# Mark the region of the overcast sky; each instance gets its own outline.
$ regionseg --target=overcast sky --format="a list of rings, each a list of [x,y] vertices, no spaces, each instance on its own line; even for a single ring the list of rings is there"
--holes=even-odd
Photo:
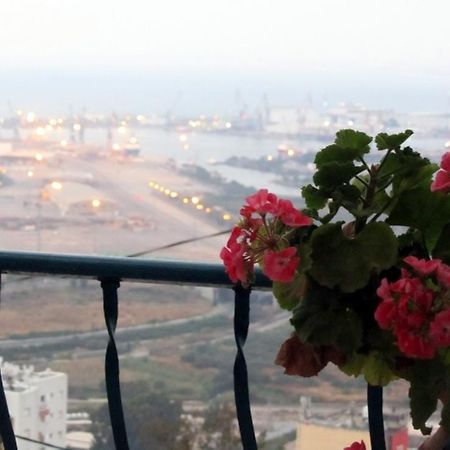
[[[68,67],[125,66],[162,70],[180,67],[207,70],[271,71],[316,69],[339,66],[343,70],[352,70],[348,65],[370,68],[394,68],[398,70],[428,71],[432,69],[441,74],[450,74],[450,2],[446,0],[220,0],[122,0],[3,0],[0,7],[0,60],[3,67]]]
[[[160,0],[2,0],[0,6],[0,104],[4,98],[35,108],[52,107],[67,108],[68,104],[97,108],[112,107],[165,109],[183,92],[183,101],[178,103],[177,109],[201,110],[209,104],[211,110],[225,108],[226,102],[233,105],[235,92],[240,89],[247,101],[255,103],[265,91],[276,104],[300,104],[311,92],[317,100],[326,94],[331,101],[360,101],[370,106],[422,110],[448,110],[450,89],[450,0]]]

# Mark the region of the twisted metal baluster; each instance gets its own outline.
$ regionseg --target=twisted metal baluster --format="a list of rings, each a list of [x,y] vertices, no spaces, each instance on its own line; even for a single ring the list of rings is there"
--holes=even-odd
[[[118,354],[114,336],[116,328],[118,316],[118,298],[117,291],[120,286],[119,279],[100,279],[103,292],[103,306],[106,325],[108,331],[109,339],[105,357],[105,375],[108,404],[113,435],[116,450],[128,450],[129,448],[123,410],[121,397],[119,373],[119,365]]]
[[[244,450],[257,450],[257,446],[251,412],[250,406],[247,368],[243,350],[247,338],[249,325],[250,294],[251,290],[244,288],[239,284],[234,287],[235,295],[234,330],[235,339],[237,350],[233,371],[234,377],[234,387],[235,401],[240,432],[242,444]]]
[[[380,386],[375,386],[368,384],[367,387],[367,396],[368,414],[371,445],[372,450],[386,450],[383,414],[383,388]]]
[[[3,444],[5,450],[17,450],[17,445],[13,429],[5,395],[1,374],[0,375],[0,434]],[[0,274],[0,292],[1,290],[1,272]]]

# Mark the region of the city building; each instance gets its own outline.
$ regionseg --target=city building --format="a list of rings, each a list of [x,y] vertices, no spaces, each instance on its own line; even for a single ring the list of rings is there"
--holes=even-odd
[[[66,445],[66,424],[68,379],[66,374],[47,369],[40,372],[35,371],[33,366],[21,366],[6,362],[0,357],[0,364],[5,393],[14,430],[16,436],[30,439],[63,447]],[[26,440],[17,438],[18,450],[40,450],[43,446]]]

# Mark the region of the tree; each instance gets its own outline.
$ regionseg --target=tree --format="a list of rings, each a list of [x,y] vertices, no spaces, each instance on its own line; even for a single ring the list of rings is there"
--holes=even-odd
[[[214,404],[208,408],[205,418],[204,429],[206,440],[206,448],[209,449],[232,450],[238,450],[242,448],[236,421],[236,414],[234,405],[230,402],[222,402],[220,403]]]
[[[177,450],[177,440],[181,425],[181,406],[179,402],[172,401],[163,393],[149,391],[146,383],[123,384],[123,391],[124,411],[130,448],[132,450]],[[114,447],[109,417],[108,405],[104,405],[92,417],[95,442],[91,450],[109,450]]]

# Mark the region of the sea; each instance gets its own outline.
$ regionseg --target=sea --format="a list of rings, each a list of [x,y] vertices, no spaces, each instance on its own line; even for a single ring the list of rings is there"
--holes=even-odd
[[[227,159],[234,156],[254,159],[271,157],[276,157],[278,153],[278,147],[282,144],[287,144],[308,155],[305,162],[304,179],[301,184],[309,183],[315,166],[306,167],[308,161],[313,162],[315,153],[330,143],[319,140],[310,139],[288,138],[283,136],[230,134],[203,132],[180,133],[175,130],[158,128],[140,128],[131,130],[129,135],[137,138],[140,144],[142,157],[152,157],[172,159],[180,166],[184,164],[195,165],[202,167],[210,172],[215,172],[228,181],[235,181],[247,187],[255,189],[266,188],[277,194],[292,197],[298,196],[300,192],[300,187],[288,186],[279,182],[279,175],[272,173],[231,166],[226,163]],[[411,146],[427,156],[433,161],[438,162],[442,154],[446,151],[445,147],[446,139],[442,137],[426,137],[413,135],[408,142]],[[106,146],[108,130],[104,129],[85,129],[84,143]],[[69,138],[67,131],[62,130],[51,134],[49,138],[59,140]],[[0,135],[6,137],[5,131]]]

